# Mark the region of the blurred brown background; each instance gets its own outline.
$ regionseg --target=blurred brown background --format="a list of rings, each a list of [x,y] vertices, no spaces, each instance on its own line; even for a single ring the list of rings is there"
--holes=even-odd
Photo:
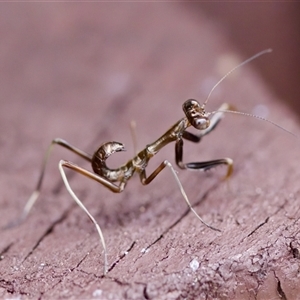
[[[263,59],[252,62],[257,66],[268,81],[270,88],[274,90],[281,100],[290,105],[300,114],[300,86],[299,82],[300,74],[300,57],[299,53],[300,45],[300,2],[296,1],[286,2],[282,1],[266,2],[243,2],[245,1],[231,3],[227,2],[221,2],[215,3],[207,1],[195,4],[195,7],[202,9],[214,20],[219,23],[226,35],[245,56],[250,56],[260,49],[273,48],[272,60],[265,60]],[[197,9],[193,9],[193,13],[197,14]]]

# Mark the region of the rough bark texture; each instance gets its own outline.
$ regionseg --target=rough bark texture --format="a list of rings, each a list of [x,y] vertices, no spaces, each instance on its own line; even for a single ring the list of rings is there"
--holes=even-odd
[[[223,231],[218,233],[205,227],[188,211],[169,169],[165,170],[148,186],[141,186],[138,178],[133,178],[123,193],[115,194],[79,175],[68,174],[73,188],[102,226],[108,247],[110,270],[106,277],[102,277],[103,267],[102,250],[95,229],[83,212],[73,202],[63,185],[57,167],[59,159],[67,159],[89,168],[86,163],[64,149],[55,148],[51,157],[40,198],[27,220],[17,228],[1,231],[0,248],[0,298],[13,299],[294,299],[299,299],[300,230],[299,187],[299,140],[271,125],[256,119],[228,114],[216,129],[199,144],[185,143],[184,161],[193,161],[229,157],[235,160],[235,171],[228,183],[221,180],[225,171],[222,167],[208,173],[180,171],[179,176],[197,212],[209,223]],[[242,59],[227,41],[223,30],[199,11],[196,17],[183,4],[149,3],[76,3],[2,4],[0,12],[1,27],[4,32],[1,43],[1,108],[0,115],[1,179],[1,227],[18,217],[37,180],[43,155],[52,138],[61,137],[91,154],[104,141],[115,140],[127,144],[127,153],[114,155],[109,164],[116,166],[130,158],[133,152],[129,121],[136,120],[139,149],[158,137],[182,116],[181,103],[189,98],[205,99],[212,85]],[[206,110],[215,110],[225,101],[246,112],[269,111],[268,117],[294,132],[299,132],[295,116],[277,100],[254,69],[250,64],[232,74],[212,95]],[[173,144],[151,161],[148,173],[166,158],[173,162]],[[259,59],[272,60],[272,54]]]

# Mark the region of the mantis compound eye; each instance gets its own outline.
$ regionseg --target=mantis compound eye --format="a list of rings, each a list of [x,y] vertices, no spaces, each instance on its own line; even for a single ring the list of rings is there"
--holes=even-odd
[[[196,128],[196,129],[203,130],[209,127],[210,123],[210,120],[208,118],[204,117],[199,117],[197,118],[193,118],[192,123],[191,121],[192,126]]]

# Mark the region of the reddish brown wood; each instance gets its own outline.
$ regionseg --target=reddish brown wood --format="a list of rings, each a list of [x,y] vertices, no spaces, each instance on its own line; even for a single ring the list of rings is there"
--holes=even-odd
[[[227,115],[218,128],[198,144],[185,143],[184,160],[189,161],[231,157],[235,162],[235,171],[228,185],[220,179],[225,171],[221,168],[207,174],[180,171],[179,176],[198,213],[209,223],[221,229],[221,234],[204,227],[191,213],[186,213],[186,206],[171,175],[166,169],[150,186],[142,187],[135,177],[122,194],[114,194],[100,186],[77,175],[70,178],[71,185],[102,226],[106,238],[111,269],[106,278],[102,277],[103,265],[101,249],[95,229],[79,208],[75,206],[62,184],[57,167],[59,158],[71,160],[88,168],[86,163],[64,149],[55,148],[48,168],[40,199],[25,223],[14,229],[1,231],[0,248],[0,298],[43,299],[182,299],[295,299],[299,293],[299,167],[299,141],[269,124],[246,117]],[[109,161],[113,167],[129,159],[134,154],[128,122],[136,120],[139,148],[154,140],[182,116],[181,105],[188,98],[204,99],[215,82],[242,59],[227,41],[224,31],[199,11],[197,18],[181,5],[161,3],[2,3],[0,13],[0,26],[4,32],[1,43],[1,98],[0,123],[1,171],[1,227],[18,216],[36,183],[42,158],[52,138],[61,137],[90,153],[103,142],[114,140],[125,143],[128,150],[125,154],[117,154]],[[293,113],[279,103],[256,71],[249,64],[231,76],[214,92],[207,108],[214,111],[223,102],[230,102],[242,111],[252,112],[257,105],[264,105],[270,112],[268,117],[295,132],[299,131]],[[174,151],[173,144],[154,159],[149,171],[166,158],[173,162]],[[259,59],[272,60],[272,54]]]

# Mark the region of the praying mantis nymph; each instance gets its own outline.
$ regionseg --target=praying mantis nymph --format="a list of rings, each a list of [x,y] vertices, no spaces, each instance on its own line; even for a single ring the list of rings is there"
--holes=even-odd
[[[201,162],[195,162],[183,163],[183,139],[196,143],[200,142],[203,137],[213,131],[219,123],[225,113],[239,114],[254,117],[268,122],[293,135],[293,134],[279,125],[273,122],[258,116],[237,111],[230,105],[225,103],[218,110],[211,112],[206,112],[205,108],[208,102],[210,96],[216,87],[229,75],[238,68],[264,54],[271,52],[271,49],[266,49],[249,58],[231,70],[214,85],[205,101],[201,105],[197,100],[189,99],[183,103],[184,116],[155,141],[147,145],[130,160],[118,168],[114,169],[107,167],[106,160],[109,156],[116,152],[124,151],[124,144],[115,141],[111,141],[103,144],[91,155],[81,150],[62,139],[57,138],[52,141],[48,149],[44,158],[41,171],[36,188],[30,197],[24,208],[21,218],[13,224],[19,223],[25,219],[39,196],[47,163],[52,149],[54,145],[59,145],[71,151],[91,163],[93,172],[85,169],[67,160],[60,160],[59,165],[59,170],[66,188],[74,200],[88,216],[96,227],[104,252],[104,274],[108,271],[107,251],[105,241],[100,226],[82,202],[73,191],[64,172],[66,167],[99,183],[115,193],[119,193],[124,190],[128,182],[136,172],[139,175],[141,183],[144,185],[151,183],[164,168],[169,168],[187,205],[197,218],[206,226],[213,230],[220,231],[220,230],[206,223],[193,208],[186,194],[174,168],[168,160],[164,160],[150,175],[146,175],[146,169],[150,159],[169,143],[175,142],[175,159],[177,166],[181,169],[188,169],[207,170],[224,164],[227,168],[226,178],[229,178],[233,170],[233,160],[230,158],[224,158]],[[198,135],[192,133],[187,130],[190,126],[200,131]]]

